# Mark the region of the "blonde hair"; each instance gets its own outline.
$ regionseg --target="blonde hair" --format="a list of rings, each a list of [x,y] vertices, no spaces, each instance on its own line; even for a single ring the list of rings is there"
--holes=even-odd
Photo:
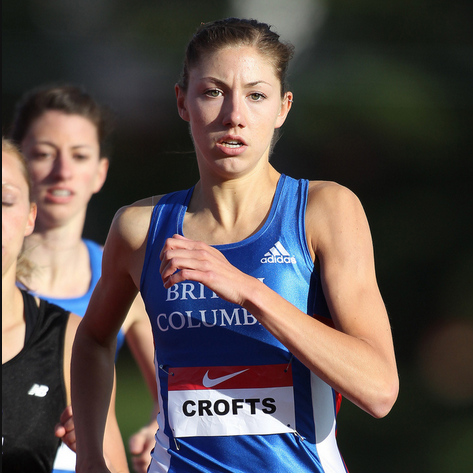
[[[13,141],[2,136],[2,152],[8,153],[16,158],[20,164],[21,171],[28,186],[28,198],[31,205],[34,203],[31,198],[32,184],[31,179],[26,160],[18,147]],[[27,258],[23,249],[17,257],[16,279],[26,286],[23,281],[29,277],[35,268],[34,264]]]

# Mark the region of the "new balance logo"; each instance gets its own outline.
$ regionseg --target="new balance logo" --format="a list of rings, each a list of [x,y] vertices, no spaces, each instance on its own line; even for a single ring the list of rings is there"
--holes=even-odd
[[[27,394],[30,395],[38,397],[45,397],[48,391],[49,391],[49,387],[44,385],[42,385],[34,384],[30,389]]]
[[[281,243],[278,240],[274,245],[264,256],[261,260],[261,263],[281,263],[296,264],[296,260],[295,257],[291,256]]]

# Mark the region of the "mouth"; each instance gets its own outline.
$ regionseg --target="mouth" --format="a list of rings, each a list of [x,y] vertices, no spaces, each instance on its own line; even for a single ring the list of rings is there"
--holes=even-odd
[[[234,149],[244,146],[244,143],[240,142],[242,141],[234,140],[230,140],[226,141],[222,141],[221,143],[223,147]]]
[[[64,189],[52,189],[48,192],[52,195],[56,197],[68,197],[72,195],[72,193],[70,190]]]

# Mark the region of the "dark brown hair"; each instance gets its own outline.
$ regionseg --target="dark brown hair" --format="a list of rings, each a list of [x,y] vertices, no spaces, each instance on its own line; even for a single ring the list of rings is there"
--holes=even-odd
[[[246,45],[256,47],[272,64],[281,84],[281,97],[288,91],[287,74],[289,62],[293,55],[294,48],[291,44],[281,41],[279,35],[271,30],[271,26],[253,19],[228,18],[202,24],[193,36],[187,46],[184,63],[179,85],[183,89],[187,91],[190,69],[199,63],[203,55],[226,47]]]
[[[10,134],[11,139],[18,144],[24,139],[33,121],[40,117],[43,113],[49,110],[55,110],[60,111],[66,114],[79,115],[91,121],[96,128],[102,156],[107,143],[107,139],[112,131],[112,126],[113,118],[110,110],[97,104],[91,96],[81,87],[73,85],[51,85],[49,86],[42,86],[31,90],[25,93],[16,106],[14,117]]]

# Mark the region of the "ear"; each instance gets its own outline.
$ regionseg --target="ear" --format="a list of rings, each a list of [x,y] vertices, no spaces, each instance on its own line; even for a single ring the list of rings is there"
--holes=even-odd
[[[289,112],[292,107],[293,101],[293,93],[289,91],[285,93],[283,100],[282,100],[280,109],[276,122],[275,128],[279,128],[282,126],[286,119]]]
[[[105,157],[101,157],[99,160],[97,173],[96,175],[95,184],[93,190],[94,194],[99,192],[103,186],[106,180],[108,172],[109,166],[109,159]]]
[[[178,113],[182,119],[189,122],[190,120],[189,114],[187,110],[186,103],[186,94],[184,90],[177,84],[175,86],[175,91],[177,102]]]
[[[37,213],[37,207],[35,203],[31,203],[30,206],[30,211],[28,217],[27,223],[24,236],[26,237],[32,234],[35,226],[35,222]]]

